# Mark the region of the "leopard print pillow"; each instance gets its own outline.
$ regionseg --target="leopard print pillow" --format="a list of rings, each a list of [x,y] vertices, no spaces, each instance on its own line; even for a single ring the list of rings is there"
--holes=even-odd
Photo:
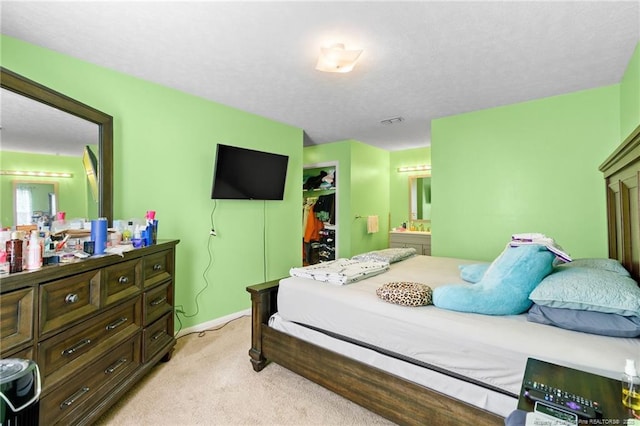
[[[391,282],[383,285],[376,290],[377,296],[383,300],[388,302],[405,306],[422,306],[432,304],[432,290],[428,285],[411,282]]]

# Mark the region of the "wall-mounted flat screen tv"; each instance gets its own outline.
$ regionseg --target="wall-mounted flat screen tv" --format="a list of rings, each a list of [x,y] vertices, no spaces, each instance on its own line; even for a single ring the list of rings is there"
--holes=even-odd
[[[284,191],[289,156],[233,146],[218,144],[217,146],[212,190],[211,199],[283,200],[284,196]]]

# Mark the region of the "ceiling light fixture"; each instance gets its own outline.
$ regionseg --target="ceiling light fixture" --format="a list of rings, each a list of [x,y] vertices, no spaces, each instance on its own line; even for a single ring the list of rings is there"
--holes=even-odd
[[[380,123],[384,125],[388,125],[402,122],[404,119],[403,117],[397,116],[399,117],[395,117],[387,119],[380,121]]]
[[[418,165],[416,166],[404,166],[397,168],[398,172],[407,172],[426,171],[431,170],[431,166],[429,165]]]
[[[326,47],[322,47],[320,55],[316,66],[316,70],[328,72],[346,73],[352,71],[356,62],[364,50],[346,50],[344,44],[339,43]]]

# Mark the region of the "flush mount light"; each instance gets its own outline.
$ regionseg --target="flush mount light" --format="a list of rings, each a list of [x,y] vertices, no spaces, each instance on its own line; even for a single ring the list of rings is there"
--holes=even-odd
[[[381,124],[386,125],[395,124],[404,121],[404,118],[399,116],[397,117],[395,117],[387,119],[380,121]]]
[[[328,47],[323,47],[316,66],[316,70],[328,72],[346,73],[352,71],[356,62],[364,50],[346,50],[344,44],[335,44]]]

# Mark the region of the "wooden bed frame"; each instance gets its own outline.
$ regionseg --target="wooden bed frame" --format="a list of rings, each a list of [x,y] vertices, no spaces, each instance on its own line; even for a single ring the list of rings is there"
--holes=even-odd
[[[267,325],[269,317],[277,311],[278,280],[247,287],[252,299],[252,341],[249,353],[251,362],[255,371],[260,371],[270,362],[274,362],[398,424],[409,425],[448,425],[471,424],[475,426],[494,425],[504,425],[504,418],[438,392],[278,331]],[[640,195],[640,125],[600,167],[606,180],[609,257],[620,260],[637,281],[640,273],[640,219],[639,215]]]

